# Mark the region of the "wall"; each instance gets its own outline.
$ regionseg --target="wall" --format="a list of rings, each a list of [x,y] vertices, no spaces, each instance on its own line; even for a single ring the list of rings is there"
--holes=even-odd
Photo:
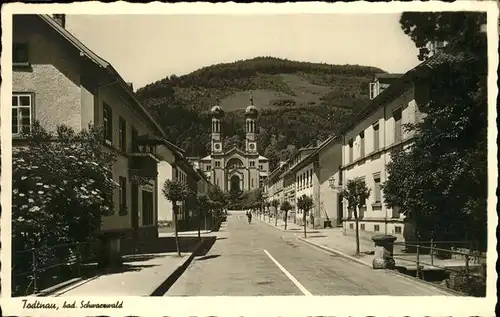
[[[398,213],[387,207],[383,202],[383,193],[381,190],[381,202],[376,204],[374,191],[375,181],[375,176],[379,174],[381,183],[387,180],[386,164],[390,161],[390,152],[393,147],[399,144],[404,144],[412,135],[408,133],[402,133],[402,142],[395,143],[395,121],[393,115],[393,111],[401,107],[402,111],[401,124],[415,122],[415,119],[419,117],[418,110],[414,98],[414,91],[413,87],[408,87],[404,94],[383,107],[377,110],[351,130],[346,133],[343,144],[344,174],[345,184],[349,180],[358,177],[364,177],[367,187],[371,189],[371,194],[366,202],[366,206],[359,212],[360,218],[363,217],[362,223],[366,231],[374,231],[377,224],[381,233],[393,233],[395,226],[400,226],[402,218]],[[377,122],[379,125],[379,151],[374,151],[374,133],[373,124]],[[360,157],[360,132],[364,131],[365,139],[365,157]],[[349,162],[349,140],[354,139],[353,162]],[[353,217],[347,209],[347,202],[344,205],[344,217],[349,218]]]
[[[89,92],[81,87],[80,78],[81,73],[79,56],[77,51],[59,38],[53,30],[35,16],[29,17],[22,16],[14,18],[13,24],[13,42],[26,42],[29,46],[29,58],[31,67],[14,67],[12,81],[13,93],[19,92],[32,93],[34,98],[34,109],[32,113],[33,119],[39,120],[44,127],[50,131],[55,131],[56,127],[62,123],[79,131],[82,126],[82,116],[81,112],[82,102],[93,102]],[[33,32],[35,28],[37,32]]]
[[[329,179],[333,176],[335,179],[335,185],[340,187],[340,168],[342,164],[342,146],[341,137],[336,141],[334,141],[323,149],[318,154],[319,158],[318,171],[320,206],[322,208],[321,215],[322,220],[326,220],[325,210],[328,214],[328,218],[332,221],[332,225],[334,225],[338,219],[339,211],[339,189],[334,189],[330,188],[330,183]]]
[[[165,198],[162,191],[164,184],[166,180],[173,180],[174,176],[174,170],[173,166],[175,159],[173,153],[168,149],[164,145],[157,148],[157,153],[162,156],[164,160],[160,161],[158,164],[157,186],[158,208],[157,212],[158,216],[158,221],[161,225],[161,222],[168,222],[173,220],[173,211],[172,204],[169,200]]]
[[[112,110],[112,124],[113,128],[112,141],[112,147],[119,148],[119,135],[118,130],[120,116],[126,121],[126,129],[127,151],[131,152],[132,127],[138,131],[138,135],[152,134],[145,122],[130,109],[130,100],[124,94],[116,84],[103,87],[99,90],[96,98],[97,102],[95,109],[95,119],[97,125],[102,125],[103,119],[103,103],[108,104]],[[111,230],[128,229],[131,225],[131,212],[129,207],[129,212],[125,215],[119,215],[118,208],[119,191],[117,189],[114,194],[115,204],[115,210],[114,215],[103,217],[102,230]],[[131,184],[129,176],[129,161],[127,157],[124,153],[119,153],[113,168],[113,179],[118,182],[120,176],[127,178],[127,205],[131,207]],[[158,194],[156,191],[156,180],[151,182],[152,186],[139,187],[139,200],[138,209],[140,226],[142,226],[142,220],[143,216],[142,207],[142,190],[144,189],[153,191],[153,200],[158,204]],[[153,218],[157,218],[157,213],[155,209],[153,213]],[[152,226],[156,226],[156,221],[154,221]]]

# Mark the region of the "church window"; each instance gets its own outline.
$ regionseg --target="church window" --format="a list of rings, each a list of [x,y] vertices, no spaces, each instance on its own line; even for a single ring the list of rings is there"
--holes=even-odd
[[[215,161],[215,167],[220,167],[221,166],[220,163],[221,165],[220,161]]]
[[[255,167],[255,161],[250,161],[250,167]]]
[[[259,169],[262,170],[263,170],[263,165],[259,165]]]
[[[209,165],[207,165],[206,168],[207,171],[210,171],[211,170],[211,166]]]

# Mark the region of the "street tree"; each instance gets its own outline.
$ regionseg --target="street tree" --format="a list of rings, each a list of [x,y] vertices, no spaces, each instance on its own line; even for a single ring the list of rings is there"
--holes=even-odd
[[[164,183],[162,191],[163,194],[166,199],[172,202],[173,210],[174,229],[175,235],[176,246],[178,255],[181,256],[178,233],[178,219],[179,203],[185,202],[190,194],[188,186],[184,183],[174,180],[167,179]]]
[[[477,12],[414,12],[403,14],[400,21],[403,31],[411,37],[420,51],[419,58],[426,59],[429,55],[426,46],[428,42],[443,40],[450,42],[444,51],[446,59],[441,58],[441,63],[434,63],[427,76],[428,85],[427,100],[418,103],[420,111],[426,114],[421,121],[413,125],[406,125],[407,130],[414,131],[416,137],[412,145],[406,149],[395,151],[391,155],[391,161],[387,166],[389,174],[387,181],[383,184],[384,200],[389,207],[398,207],[415,229],[415,235],[420,239],[461,240],[465,237],[476,242],[476,247],[486,251],[487,213],[486,203],[487,199],[487,64],[486,35],[481,28],[486,20],[485,14]]]
[[[265,214],[270,212],[269,209],[271,205],[272,204],[268,201],[265,201],[264,206],[265,204],[265,210],[263,212],[264,222],[265,220]],[[269,213],[268,216],[269,218]]]
[[[347,200],[348,204],[348,208],[352,210],[354,214],[355,221],[356,241],[356,255],[360,255],[359,236],[359,222],[358,207],[360,210],[365,203],[370,194],[371,190],[366,187],[365,181],[359,177],[354,179],[348,180],[346,187],[341,193],[343,197]]]
[[[273,200],[272,199],[271,204],[274,209],[275,222],[275,226],[277,226],[278,213],[278,209],[280,204],[278,200]]]
[[[298,198],[297,203],[297,207],[303,212],[303,216],[304,236],[306,239],[307,235],[307,216],[312,208],[313,208],[313,199],[305,194]]]
[[[200,213],[200,223],[202,220],[201,218],[203,218],[204,224],[204,229],[206,230],[208,229],[207,224],[207,218],[210,213],[210,200],[208,196],[204,193],[198,193],[197,198],[197,202],[199,207]]]
[[[293,209],[292,208],[291,204],[287,201],[285,200],[281,205],[281,209],[284,213],[284,220],[285,222],[284,229],[287,230],[287,226],[288,214],[289,210]]]

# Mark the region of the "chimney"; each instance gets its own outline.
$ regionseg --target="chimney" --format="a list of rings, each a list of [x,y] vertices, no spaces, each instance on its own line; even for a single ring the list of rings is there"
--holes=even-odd
[[[65,28],[65,23],[66,21],[65,14],[53,14],[53,18],[61,27]]]
[[[127,82],[127,84],[130,88],[133,92],[134,90],[133,83],[131,82]]]

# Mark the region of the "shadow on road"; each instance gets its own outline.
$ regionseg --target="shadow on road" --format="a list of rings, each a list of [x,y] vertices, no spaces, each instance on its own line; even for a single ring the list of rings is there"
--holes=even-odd
[[[312,239],[316,238],[320,238],[329,237],[326,235],[317,235],[313,236],[309,236],[308,238]]]
[[[146,254],[135,254],[133,255],[128,255],[123,257],[123,263],[136,262],[147,261],[152,259],[161,257],[165,257],[166,255]]]
[[[207,260],[219,257],[221,255],[219,254],[215,254],[211,255],[203,256],[201,257],[196,259],[196,261],[200,261]]]
[[[226,237],[219,237],[215,240],[225,240],[229,238]]]

